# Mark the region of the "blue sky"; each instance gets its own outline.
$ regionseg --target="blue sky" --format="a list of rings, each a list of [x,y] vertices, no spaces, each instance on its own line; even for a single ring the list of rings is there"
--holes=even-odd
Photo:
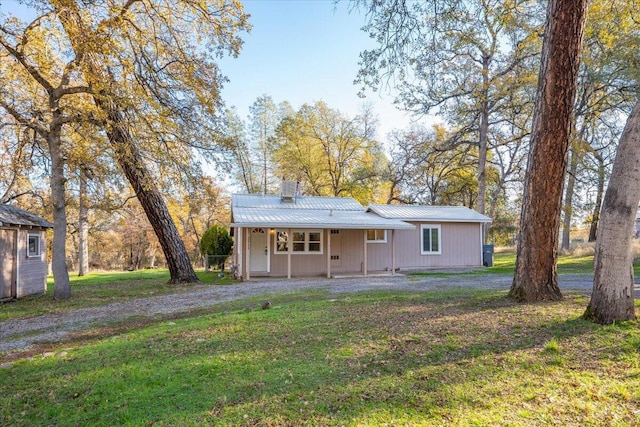
[[[221,70],[230,80],[223,89],[222,96],[228,106],[235,106],[241,117],[246,118],[249,106],[262,94],[270,95],[276,103],[287,101],[297,110],[302,104],[323,100],[332,108],[337,109],[350,117],[356,116],[365,102],[371,103],[380,123],[377,136],[383,141],[386,134],[393,129],[406,127],[411,119],[392,105],[393,98],[387,94],[368,92],[365,99],[359,98],[357,94],[359,87],[353,84],[358,70],[359,53],[364,49],[374,47],[373,43],[361,29],[365,22],[363,13],[349,12],[349,4],[344,0],[337,5],[331,0],[244,0],[243,4],[253,26],[251,33],[242,35],[245,43],[238,58],[223,58],[220,62]],[[24,16],[24,7],[15,0],[0,0],[0,11]]]
[[[351,117],[358,113],[364,101],[372,103],[380,121],[379,134],[381,138],[392,129],[405,127],[409,121],[405,114],[395,108],[389,95],[369,92],[366,99],[357,97],[358,87],[352,83],[357,75],[359,54],[364,49],[374,47],[373,43],[361,29],[365,22],[363,15],[356,12],[349,13],[348,4],[344,1],[336,5],[331,0],[249,0],[243,2],[245,9],[251,16],[252,32],[244,36],[245,44],[238,58],[221,61],[221,71],[231,79],[221,94],[227,104],[236,106],[241,117],[248,116],[248,108],[258,96],[265,94],[270,95],[276,103],[288,100],[296,110],[303,104],[323,100],[331,107],[339,110]]]

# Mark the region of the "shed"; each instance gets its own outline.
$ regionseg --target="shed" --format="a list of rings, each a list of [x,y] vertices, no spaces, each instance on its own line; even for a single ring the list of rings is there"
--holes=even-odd
[[[0,301],[4,301],[22,297],[28,295],[46,292],[47,261],[46,252],[46,229],[54,228],[52,224],[43,218],[22,209],[6,204],[0,204]]]

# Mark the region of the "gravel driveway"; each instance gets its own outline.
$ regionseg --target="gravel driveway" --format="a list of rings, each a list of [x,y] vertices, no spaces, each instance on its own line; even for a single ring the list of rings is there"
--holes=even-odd
[[[512,281],[513,275],[462,275],[444,277],[424,276],[397,276],[324,279],[320,278],[283,280],[253,280],[237,284],[223,286],[197,285],[189,292],[141,298],[124,302],[111,303],[100,307],[83,308],[55,314],[47,314],[29,318],[11,320],[0,322],[0,352],[24,350],[35,344],[61,342],[71,333],[101,326],[133,317],[150,318],[156,316],[176,314],[194,309],[213,306],[222,302],[263,295],[267,298],[275,298],[274,294],[312,288],[322,289],[334,294],[375,290],[392,290],[425,291],[456,286],[479,288],[508,290]],[[582,290],[589,294],[592,286],[592,275],[559,275],[559,283],[562,290]]]

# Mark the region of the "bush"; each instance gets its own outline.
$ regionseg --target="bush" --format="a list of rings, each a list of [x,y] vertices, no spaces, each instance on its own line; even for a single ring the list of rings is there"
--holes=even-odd
[[[228,256],[232,253],[233,241],[226,229],[220,226],[214,225],[205,232],[200,242],[200,249],[203,256],[214,256],[217,267],[224,271],[224,264]]]

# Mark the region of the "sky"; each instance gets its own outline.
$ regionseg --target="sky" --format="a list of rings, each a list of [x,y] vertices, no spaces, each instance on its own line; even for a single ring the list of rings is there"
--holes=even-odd
[[[406,127],[412,121],[411,117],[395,108],[392,96],[386,93],[368,91],[365,99],[358,97],[359,86],[353,84],[357,75],[359,55],[362,50],[374,47],[374,42],[361,29],[365,22],[364,14],[354,11],[350,12],[348,1],[343,0],[336,5],[333,0],[243,0],[245,12],[251,14],[252,32],[243,34],[244,45],[238,58],[224,57],[219,62],[222,73],[230,79],[221,92],[227,106],[235,106],[240,116],[245,119],[249,113],[249,106],[260,96],[267,94],[277,103],[288,101],[296,111],[302,104],[322,100],[330,107],[352,117],[359,113],[365,103],[370,103],[379,120],[378,137],[384,143],[386,134],[392,130]],[[0,0],[0,11],[25,17],[24,7],[15,0]]]
[[[287,101],[297,110],[303,103],[313,103],[322,99],[330,107],[339,110],[351,118],[359,113],[364,103],[371,103],[380,122],[378,136],[382,139],[391,129],[407,127],[410,117],[393,107],[393,96],[368,90],[366,99],[358,97],[359,86],[353,84],[358,72],[359,52],[376,45],[361,28],[365,23],[363,14],[349,11],[348,4],[344,1],[336,5],[330,0],[245,0],[243,4],[253,26],[251,32],[243,37],[245,43],[238,58],[231,58],[221,61],[221,71],[231,80],[221,92],[225,102],[236,107],[242,118],[248,116],[249,106],[262,94],[270,95],[276,103]]]

